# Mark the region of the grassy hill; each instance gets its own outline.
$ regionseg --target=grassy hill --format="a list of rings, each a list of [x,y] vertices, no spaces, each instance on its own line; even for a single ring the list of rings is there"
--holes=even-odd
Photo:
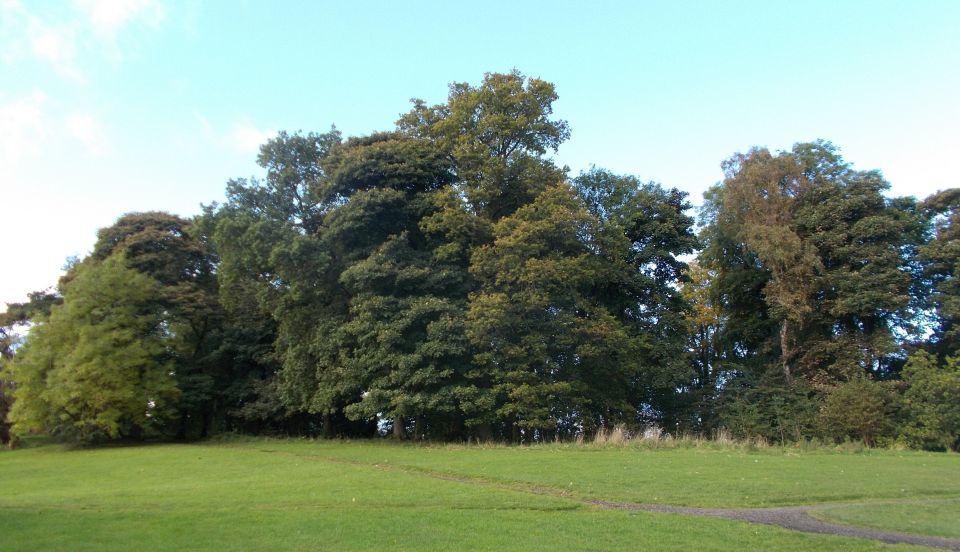
[[[832,502],[844,507],[821,514],[854,523],[954,537],[960,513],[960,455],[886,451],[852,453],[705,446],[668,448],[553,445],[527,447],[418,445],[366,442],[241,439],[185,445],[176,444],[72,450],[49,444],[0,454],[0,550],[461,550],[583,550],[654,549],[663,550],[878,549],[886,546],[874,541],[801,533],[768,526],[701,517],[605,509],[590,503],[590,499],[715,507],[765,506]],[[910,523],[911,512],[923,512],[924,524]]]

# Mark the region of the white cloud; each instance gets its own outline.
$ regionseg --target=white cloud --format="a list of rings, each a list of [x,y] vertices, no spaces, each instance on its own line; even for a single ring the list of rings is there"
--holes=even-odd
[[[25,57],[28,52],[26,41],[22,38],[26,24],[26,11],[20,2],[16,0],[0,0],[0,59],[9,64]]]
[[[73,80],[84,80],[81,68],[89,61],[89,56],[121,58],[126,48],[117,43],[119,33],[136,26],[159,27],[166,17],[166,9],[160,0],[73,0],[74,10],[44,10],[37,4],[25,4],[18,0],[0,0],[0,60],[9,64],[20,62],[39,61],[50,64],[60,75]]]
[[[276,130],[259,130],[251,124],[247,122],[238,122],[227,136],[227,143],[236,150],[242,153],[256,153],[261,145],[276,135]]]
[[[83,144],[89,154],[96,156],[102,155],[108,152],[111,148],[105,131],[102,125],[97,118],[88,113],[75,113],[66,118],[65,126],[68,133]]]
[[[124,27],[132,22],[139,21],[155,26],[159,25],[165,17],[165,8],[158,0],[75,0],[74,4],[84,15],[90,24],[95,35],[102,38],[111,38]]]
[[[74,80],[82,80],[82,75],[76,63],[77,41],[78,41],[76,29],[68,25],[50,26],[35,18],[30,18],[27,34],[33,54],[39,59],[50,63],[59,74]]]
[[[47,135],[49,124],[44,111],[47,98],[43,92],[35,92],[28,96],[0,105],[0,166],[9,167],[17,164],[25,158],[35,155],[39,152],[41,143]]]

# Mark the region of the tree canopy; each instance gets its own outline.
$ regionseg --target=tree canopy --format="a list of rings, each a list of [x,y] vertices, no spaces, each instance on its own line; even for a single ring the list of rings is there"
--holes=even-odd
[[[554,84],[516,72],[486,74],[478,85],[453,83],[445,103],[430,105],[418,99],[390,130],[346,138],[335,128],[323,133],[281,132],[260,148],[261,177],[229,180],[224,204],[211,204],[193,219],[162,212],[128,213],[101,231],[90,255],[70,265],[56,292],[38,293],[0,317],[0,412],[15,437],[40,430],[77,443],[127,438],[197,438],[226,430],[336,436],[392,435],[398,438],[540,440],[580,436],[618,425],[705,433],[721,429],[769,439],[859,439],[872,446],[898,440],[916,447],[958,448],[953,410],[960,311],[958,288],[957,189],[922,199],[888,197],[889,185],[879,171],[855,170],[829,141],[798,143],[790,151],[748,150],[723,161],[724,179],[707,192],[697,229],[687,194],[676,189],[594,167],[573,177],[551,157],[570,136],[570,126],[553,114]]]

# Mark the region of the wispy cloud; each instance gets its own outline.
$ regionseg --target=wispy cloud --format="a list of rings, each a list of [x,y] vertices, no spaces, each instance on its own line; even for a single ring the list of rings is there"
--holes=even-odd
[[[10,178],[12,174],[25,174],[30,164],[50,151],[64,147],[77,149],[77,142],[88,156],[100,157],[111,153],[114,148],[107,128],[95,114],[86,111],[64,112],[63,108],[41,91],[0,103],[0,179]]]
[[[4,104],[0,104],[0,166],[9,167],[17,164],[26,158],[35,155],[39,152],[41,143],[49,133],[49,122],[45,112],[47,97],[44,93],[38,91],[28,96],[10,101]]]
[[[111,38],[128,25],[134,22],[143,22],[153,26],[159,25],[163,20],[166,14],[165,6],[156,0],[75,0],[74,5],[86,18],[96,36],[103,38]]]
[[[81,142],[89,154],[96,156],[100,156],[109,152],[111,148],[104,128],[102,124],[94,115],[87,113],[75,113],[67,117],[65,123],[65,127],[67,131],[72,137]]]
[[[50,63],[60,75],[70,79],[79,81],[83,80],[82,73],[76,63],[76,56],[78,39],[76,27],[72,25],[49,25],[36,18],[31,17],[27,26],[27,37],[31,46],[32,53],[40,60]]]
[[[120,34],[138,27],[159,27],[166,17],[166,8],[160,0],[73,0],[73,10],[60,10],[44,9],[43,4],[26,4],[18,0],[0,0],[0,59],[7,63],[38,61],[48,64],[60,75],[73,81],[84,81],[82,67],[93,56],[120,58],[123,50],[118,43]]]
[[[248,122],[243,121],[235,124],[227,136],[227,143],[236,150],[242,153],[250,153],[257,152],[260,146],[278,133],[274,130],[260,130]]]

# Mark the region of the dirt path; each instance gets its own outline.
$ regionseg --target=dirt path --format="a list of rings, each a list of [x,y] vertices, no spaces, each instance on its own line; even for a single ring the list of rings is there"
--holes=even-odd
[[[798,531],[870,539],[892,544],[908,544],[960,551],[960,539],[951,539],[939,537],[908,534],[863,527],[848,526],[819,520],[809,515],[809,511],[828,508],[832,505],[816,505],[792,507],[736,509],[682,507],[662,505],[625,503],[594,500],[589,502],[605,508],[713,517],[777,526]]]

